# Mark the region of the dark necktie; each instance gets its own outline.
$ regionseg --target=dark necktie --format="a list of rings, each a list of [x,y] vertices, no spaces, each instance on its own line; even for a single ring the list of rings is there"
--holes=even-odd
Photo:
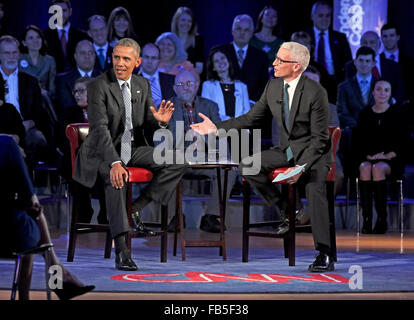
[[[377,80],[381,78],[377,65],[376,67],[375,65],[372,69],[372,75],[376,80],[377,78]]]
[[[317,62],[319,63],[326,68],[325,55],[325,46],[324,35],[324,31],[321,31],[319,35],[319,39],[317,53]]]
[[[241,69],[243,64],[244,58],[244,53],[243,49],[239,49],[238,52],[238,63],[240,67]]]
[[[121,159],[126,166],[131,158],[131,151],[132,129],[132,114],[131,95],[127,81],[122,84],[122,93],[125,109],[125,127],[124,132],[121,139]]]
[[[287,131],[289,131],[289,118],[290,114],[289,103],[289,97],[288,88],[290,87],[289,84],[286,83],[284,87],[283,102],[283,110],[284,120]],[[286,148],[287,161],[289,161],[293,158],[293,154],[291,149],[289,145],[287,149]]]
[[[98,58],[101,68],[101,69],[105,69],[105,57],[103,53],[104,49],[103,48],[99,48],[98,51]]]
[[[66,33],[65,29],[62,29],[61,32],[61,39],[60,37],[62,49],[64,57],[66,58],[67,54],[67,41],[65,33]]]

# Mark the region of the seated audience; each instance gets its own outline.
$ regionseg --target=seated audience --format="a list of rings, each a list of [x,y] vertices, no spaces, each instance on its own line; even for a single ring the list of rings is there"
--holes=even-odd
[[[19,43],[17,39],[7,35],[0,38],[0,72],[7,85],[8,91],[5,96],[5,102],[12,104],[17,110],[22,118],[26,133],[25,140],[25,150],[27,157],[26,159],[31,171],[34,168],[39,160],[48,161],[48,142],[53,142],[53,129],[49,115],[44,107],[39,82],[36,78],[24,72],[19,72],[18,68],[19,50]]]
[[[39,80],[41,89],[43,94],[47,94],[50,98],[55,95],[55,87],[56,65],[54,58],[46,54],[47,47],[43,33],[37,26],[29,25],[26,29],[23,35],[19,65],[19,70],[30,74]]]
[[[108,37],[109,45],[113,48],[118,41],[123,38],[131,38],[139,42],[138,36],[136,34],[134,30],[133,23],[128,10],[123,7],[118,7],[113,9],[109,17],[108,22]]]
[[[107,70],[112,68],[112,48],[109,44],[107,39],[108,35],[108,30],[105,17],[100,15],[95,15],[88,18],[89,26],[88,34],[92,39],[92,40],[96,56],[95,65],[95,69],[101,72],[101,73]]]
[[[259,14],[256,27],[255,32],[250,41],[250,45],[265,52],[268,57],[268,62],[269,74],[273,76],[273,63],[276,54],[280,46],[284,41],[278,35],[278,12],[274,7],[270,6],[265,6]]]
[[[175,13],[172,19],[171,26],[171,32],[175,33],[179,38],[183,44],[184,48],[188,55],[188,59],[194,66],[195,70],[199,75],[203,72],[204,64],[204,41],[202,37],[197,33],[197,26],[194,15],[191,9],[187,7],[179,7]]]
[[[60,115],[66,107],[74,106],[76,103],[75,99],[72,93],[73,91],[75,81],[79,78],[84,77],[93,78],[97,76],[101,73],[98,69],[94,69],[96,56],[93,44],[88,40],[82,40],[77,44],[74,56],[76,63],[76,67],[70,71],[57,75],[56,80],[56,104],[58,107],[58,115]]]
[[[362,233],[367,233],[384,234],[387,230],[387,183],[386,179],[391,176],[399,177],[404,173],[405,155],[405,141],[407,141],[407,136],[405,122],[399,108],[391,103],[391,84],[385,80],[380,80],[375,83],[373,91],[374,103],[360,112],[355,133],[355,154],[358,159],[359,169],[359,175],[360,195],[363,212],[363,224]],[[374,229],[372,229],[372,223],[373,213],[372,202],[373,198],[375,203],[375,209],[377,213],[377,219]]]
[[[21,252],[52,242],[47,222],[38,199],[36,195],[27,169],[18,147],[14,140],[10,137],[6,135],[0,135],[0,197],[3,208],[2,211],[2,222],[0,225],[0,238],[2,242],[1,251],[1,256],[10,256],[12,252]],[[48,257],[51,264],[61,268],[62,276],[62,289],[55,289],[53,290],[61,300],[66,300],[87,293],[94,289],[94,286],[86,286],[79,281],[75,276],[71,274],[59,260],[52,246],[51,250],[44,252]],[[19,300],[29,300],[29,296],[33,262],[33,255],[27,255],[22,259],[19,283]]]
[[[194,67],[192,63],[186,59],[188,56],[181,41],[175,33],[169,32],[165,32],[159,36],[156,40],[155,44],[160,48],[160,56],[161,60],[159,68],[159,71],[170,74],[174,75],[178,74],[181,70],[186,69],[184,70],[194,71]]]
[[[247,87],[243,82],[235,79],[234,69],[225,53],[217,47],[211,50],[209,56],[207,67],[207,76],[208,80],[203,83],[201,96],[217,103],[219,110],[219,115],[222,121],[230,118],[237,117],[248,112],[250,109],[250,105]]]
[[[363,46],[369,47],[373,49],[375,53],[374,61],[374,65],[372,69],[372,74],[375,80],[382,78],[386,80],[391,83],[393,90],[393,98],[398,100],[402,99],[404,95],[403,90],[403,86],[401,72],[399,65],[395,62],[385,58],[386,57],[379,54],[379,50],[381,46],[381,42],[380,38],[376,32],[372,31],[367,31],[362,35],[360,43],[362,47]],[[345,66],[345,71],[348,78],[354,76],[356,72],[355,64],[350,60]]]
[[[74,54],[77,43],[82,40],[88,39],[88,35],[84,32],[72,26],[69,20],[72,14],[72,8],[70,0],[53,0],[51,5],[59,5],[62,9],[63,26],[56,25],[55,29],[48,28],[44,30],[44,34],[48,48],[47,53],[55,58],[57,73],[68,71],[75,67]]]

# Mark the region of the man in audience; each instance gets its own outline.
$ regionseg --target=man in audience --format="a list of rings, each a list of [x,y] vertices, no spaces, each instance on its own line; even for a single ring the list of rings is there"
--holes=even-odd
[[[404,98],[412,103],[414,102],[414,90],[411,89],[414,87],[413,75],[414,73],[414,59],[400,51],[398,44],[400,37],[400,33],[399,29],[396,25],[392,24],[385,24],[381,29],[381,37],[384,48],[382,53],[380,55],[380,59],[386,58],[395,62],[399,64],[401,70],[404,87]]]
[[[52,141],[52,129],[48,114],[44,108],[39,83],[36,78],[26,73],[18,71],[19,47],[19,42],[11,36],[5,35],[0,38],[0,71],[3,78],[7,84],[8,91],[5,97],[6,102],[14,105],[22,117],[26,132],[25,142],[26,146],[25,150],[29,169],[33,169],[39,159],[48,160],[44,158],[48,145],[47,141]]]
[[[375,53],[374,65],[371,72],[374,78],[377,79],[381,78],[386,80],[390,82],[392,86],[393,97],[398,100],[403,97],[403,86],[400,67],[397,63],[379,55],[379,50],[381,46],[381,42],[380,38],[376,32],[372,31],[367,31],[362,35],[360,43],[362,47],[363,46],[369,47],[373,49]],[[345,66],[346,76],[348,78],[353,77],[357,72],[353,61],[349,61]]]
[[[89,18],[89,26],[88,35],[92,38],[93,44],[97,59],[95,61],[95,69],[100,71],[101,73],[112,68],[112,63],[111,59],[112,55],[112,48],[107,40],[108,36],[108,32],[106,20],[104,16],[99,15],[95,15]]]
[[[340,32],[331,29],[332,13],[332,7],[330,3],[326,1],[318,1],[312,6],[311,19],[313,23],[313,27],[306,30],[312,38],[312,42],[315,49],[314,59],[326,68],[331,78],[330,80],[337,84],[333,86],[334,90],[338,84],[343,81],[345,77],[344,72],[344,66],[346,62],[352,60],[352,54],[346,35]]]
[[[170,129],[174,139],[174,149],[178,149],[181,144],[186,149],[195,142],[184,140],[186,133],[191,130],[190,125],[202,121],[198,115],[200,112],[207,116],[214,121],[220,122],[217,103],[197,95],[200,82],[198,75],[186,70],[182,70],[175,78],[174,90],[176,94],[171,100],[175,107],[175,110],[170,121]],[[219,211],[217,174],[215,169],[209,169],[201,170],[188,168],[185,174],[193,176],[205,176],[211,178],[212,188],[211,196],[208,202],[205,214],[201,219],[200,229],[207,232],[220,233]],[[224,202],[228,199],[236,177],[234,172],[230,171],[228,177],[227,193]],[[207,155],[208,147],[206,142],[205,149]],[[224,180],[222,177],[222,186],[224,186]],[[182,131],[182,124],[184,124],[184,130]],[[173,226],[172,221],[169,226]],[[179,123],[181,121],[181,128]],[[203,160],[206,160],[203,156]]]
[[[77,45],[75,50],[74,57],[76,64],[75,68],[65,73],[57,75],[56,80],[56,103],[58,110],[57,114],[61,115],[64,108],[70,107],[77,104],[72,93],[73,91],[75,81],[82,77],[94,78],[102,72],[94,68],[96,56],[92,43],[88,40],[82,40]]]
[[[83,31],[71,26],[71,24],[69,20],[72,14],[72,8],[70,0],[53,0],[51,4],[60,6],[62,9],[62,15],[63,25],[61,26],[56,25],[56,29],[49,29],[44,30],[44,34],[48,47],[48,54],[54,57],[56,62],[56,68],[58,73],[67,71],[71,69],[75,66],[75,62],[73,56],[76,44],[83,39],[88,39],[88,35]]]
[[[170,99],[174,94],[174,83],[175,77],[172,75],[158,71],[158,67],[160,63],[160,50],[155,44],[149,43],[143,47],[142,52],[142,59],[141,68],[139,74],[149,80],[151,87],[152,97],[156,106],[159,106],[162,100]]]

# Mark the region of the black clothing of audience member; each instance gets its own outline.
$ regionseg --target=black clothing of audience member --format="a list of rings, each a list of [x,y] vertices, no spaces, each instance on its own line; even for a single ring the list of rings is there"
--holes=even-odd
[[[65,30],[66,44],[66,52],[63,51],[61,38],[62,30],[58,27],[54,29],[48,28],[44,30],[44,34],[48,47],[48,54],[54,57],[56,62],[56,68],[58,73],[67,71],[75,67],[74,53],[77,43],[82,40],[89,39],[87,33],[70,25],[69,19],[72,13],[72,8],[69,0],[54,0],[52,4],[61,6],[63,14],[63,30]]]

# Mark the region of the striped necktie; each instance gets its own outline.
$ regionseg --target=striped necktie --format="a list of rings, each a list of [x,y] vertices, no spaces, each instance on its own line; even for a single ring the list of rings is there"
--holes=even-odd
[[[241,69],[244,61],[244,53],[243,49],[239,49],[237,53],[238,53],[238,63],[240,67]]]
[[[159,106],[162,100],[162,96],[161,91],[157,84],[157,78],[154,76],[153,75],[150,79],[151,91],[153,100],[156,106]]]
[[[133,129],[132,124],[132,113],[131,94],[129,86],[127,82],[122,83],[122,94],[124,102],[125,110],[125,127],[124,132],[121,139],[121,159],[126,166],[131,158],[131,151],[132,129]]]

